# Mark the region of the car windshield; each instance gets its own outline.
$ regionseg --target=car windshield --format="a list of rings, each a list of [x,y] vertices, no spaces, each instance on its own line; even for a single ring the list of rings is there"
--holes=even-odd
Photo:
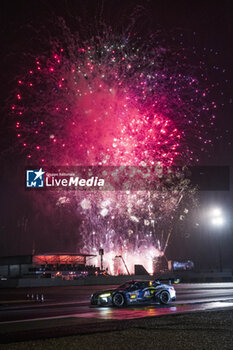
[[[126,289],[130,287],[131,287],[132,283],[133,282],[127,282],[123,284],[118,287],[120,289]]]

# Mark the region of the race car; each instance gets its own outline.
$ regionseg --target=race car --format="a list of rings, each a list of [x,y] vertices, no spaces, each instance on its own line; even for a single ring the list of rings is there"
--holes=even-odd
[[[158,281],[150,281],[139,280],[135,281],[129,281],[121,285],[115,289],[109,290],[100,291],[95,293],[91,295],[91,299],[90,301],[91,305],[97,305],[101,306],[108,305],[112,305],[118,307],[129,306],[127,305],[146,303],[159,303],[165,305],[172,301],[175,301],[176,297],[176,292],[173,286],[165,284],[163,284]]]

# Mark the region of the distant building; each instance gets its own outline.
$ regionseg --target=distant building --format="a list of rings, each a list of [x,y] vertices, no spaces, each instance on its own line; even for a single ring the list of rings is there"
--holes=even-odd
[[[59,277],[67,279],[72,279],[77,278],[84,277],[89,274],[94,274],[98,268],[96,268],[90,264],[91,258],[95,256],[95,255],[71,253],[46,253],[42,254],[28,255],[14,256],[10,256],[0,257],[0,275],[8,278],[31,277]],[[90,258],[89,264],[87,264],[87,258]]]

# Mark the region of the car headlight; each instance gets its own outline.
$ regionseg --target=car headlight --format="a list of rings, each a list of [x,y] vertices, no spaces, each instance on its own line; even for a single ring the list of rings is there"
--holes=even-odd
[[[101,293],[100,298],[106,298],[112,295],[110,294],[112,293],[104,293],[106,294],[102,294]]]

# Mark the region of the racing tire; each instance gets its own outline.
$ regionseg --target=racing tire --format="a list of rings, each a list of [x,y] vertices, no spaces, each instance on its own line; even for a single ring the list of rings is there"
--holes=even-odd
[[[170,300],[170,296],[168,292],[169,291],[164,290],[160,293],[159,297],[159,301],[161,303],[159,304],[166,305],[168,304]]]
[[[112,297],[112,301],[113,305],[119,308],[124,306],[126,303],[124,295],[121,293],[117,293]]]

